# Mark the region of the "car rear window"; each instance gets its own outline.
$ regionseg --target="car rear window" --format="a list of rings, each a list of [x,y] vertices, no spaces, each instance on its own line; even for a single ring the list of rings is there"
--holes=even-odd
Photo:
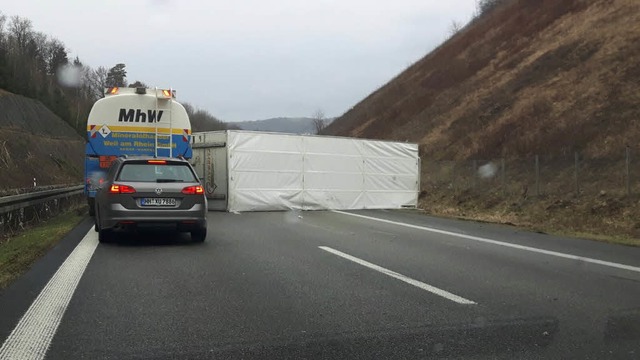
[[[157,164],[135,163],[128,163],[123,165],[123,166],[118,177],[118,181],[144,182],[199,182],[196,178],[188,165],[184,164]]]

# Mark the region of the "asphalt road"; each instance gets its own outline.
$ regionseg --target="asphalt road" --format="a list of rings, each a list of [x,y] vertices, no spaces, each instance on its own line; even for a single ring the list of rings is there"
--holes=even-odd
[[[187,235],[155,233],[122,236],[117,244],[99,244],[88,219],[20,279],[0,294],[0,358],[25,357],[56,359],[201,358],[332,359],[493,358],[514,359],[562,358],[593,359],[640,359],[640,249],[519,231],[515,228],[427,217],[412,211],[360,211],[348,213],[325,212],[209,213],[209,236],[204,244],[190,243]]]

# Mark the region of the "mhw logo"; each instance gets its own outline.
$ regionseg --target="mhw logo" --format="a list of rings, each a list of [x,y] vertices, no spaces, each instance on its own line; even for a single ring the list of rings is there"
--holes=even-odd
[[[157,114],[157,120],[156,117],[156,110],[149,110],[145,113],[142,109],[120,109],[118,121],[121,122],[151,123],[156,122],[160,122],[163,114],[163,110],[159,110]]]

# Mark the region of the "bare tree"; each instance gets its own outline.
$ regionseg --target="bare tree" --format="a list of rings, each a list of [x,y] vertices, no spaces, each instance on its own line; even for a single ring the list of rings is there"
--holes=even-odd
[[[326,119],[324,111],[323,112],[320,108],[314,112],[312,116],[312,120],[316,134],[320,134],[322,131],[327,125],[327,119]]]
[[[47,69],[49,75],[55,75],[61,66],[68,64],[69,62],[68,55],[64,43],[57,39],[53,38],[49,41],[49,55],[47,61]]]
[[[104,97],[104,90],[107,85],[107,81],[108,69],[102,66],[100,66],[94,70],[90,70],[85,72],[85,78],[84,82],[88,85],[92,98],[96,100]]]
[[[32,23],[29,19],[17,16],[13,16],[9,25],[9,31],[14,44],[16,48],[20,53],[24,52],[31,37],[33,32]]]
[[[3,45],[5,36],[5,25],[7,20],[7,16],[5,15],[0,11],[0,45]],[[2,46],[0,46],[0,47],[4,47]]]
[[[462,24],[459,22],[455,20],[452,20],[449,30],[449,34],[451,38],[452,37],[458,33],[462,28]]]
[[[91,76],[93,69],[87,65],[81,64],[81,86],[80,88],[84,98],[92,102],[96,100],[93,96],[94,96],[94,92],[92,88],[91,80]]]
[[[34,32],[31,41],[30,52],[28,55],[35,63],[39,71],[49,74],[47,71],[47,65],[50,57],[51,51],[51,42],[46,34],[39,32]]]

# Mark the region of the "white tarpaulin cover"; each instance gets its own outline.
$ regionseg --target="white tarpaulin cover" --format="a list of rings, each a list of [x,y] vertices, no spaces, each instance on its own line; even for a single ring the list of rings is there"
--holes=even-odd
[[[234,131],[229,131],[227,140],[228,154],[229,201],[228,211],[257,211],[299,209],[307,210],[330,209],[389,209],[417,205],[419,186],[419,166],[418,146],[414,144],[346,138]]]

